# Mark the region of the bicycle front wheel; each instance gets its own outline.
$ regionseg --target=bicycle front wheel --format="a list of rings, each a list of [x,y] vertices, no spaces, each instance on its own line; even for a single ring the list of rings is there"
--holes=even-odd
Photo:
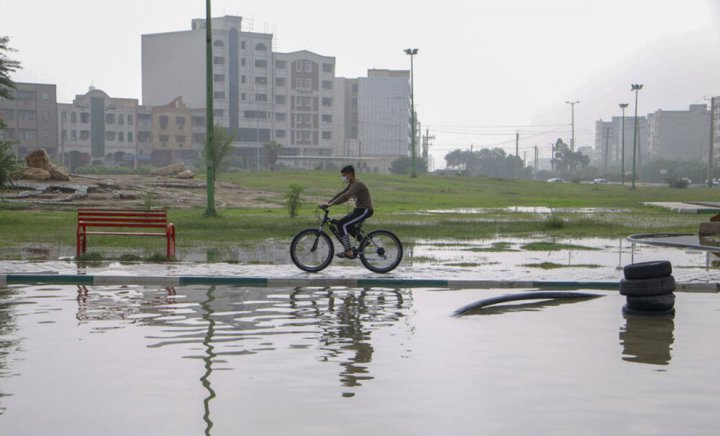
[[[328,266],[332,260],[334,253],[334,246],[330,237],[324,232],[314,229],[306,229],[297,234],[293,239],[291,243],[290,250],[291,259],[296,266],[301,269],[308,272],[316,272],[320,271]]]
[[[403,253],[403,247],[398,237],[391,232],[386,230],[376,230],[367,234],[360,245],[359,256],[361,261],[366,268],[374,272],[381,273],[389,272],[398,266],[402,259]]]

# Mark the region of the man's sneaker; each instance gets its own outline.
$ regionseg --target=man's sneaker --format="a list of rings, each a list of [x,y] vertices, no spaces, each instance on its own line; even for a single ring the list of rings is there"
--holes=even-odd
[[[339,253],[335,255],[335,256],[339,258],[354,259],[357,257],[354,250],[351,256],[349,256],[344,252]]]

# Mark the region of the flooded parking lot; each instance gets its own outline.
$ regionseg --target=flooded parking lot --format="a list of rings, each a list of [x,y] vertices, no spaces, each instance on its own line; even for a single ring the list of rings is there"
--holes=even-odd
[[[720,402],[711,381],[718,377],[719,348],[710,346],[720,325],[720,302],[716,293],[678,293],[674,317],[625,317],[620,311],[625,299],[616,292],[591,290],[602,297],[583,302],[535,301],[498,306],[464,317],[449,316],[455,309],[482,298],[503,294],[508,290],[475,290],[312,288],[263,289],[226,286],[191,286],[163,289],[131,285],[107,287],[20,285],[1,288],[0,325],[0,430],[4,434],[188,434],[289,434],[298,435],[378,433],[387,434],[467,434],[481,428],[484,434],[715,434],[715,415]]]

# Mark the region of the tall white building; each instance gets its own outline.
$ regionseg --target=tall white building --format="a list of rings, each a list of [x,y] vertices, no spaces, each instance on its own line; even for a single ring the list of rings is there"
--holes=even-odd
[[[264,159],[263,145],[272,140],[281,144],[280,161],[293,166],[312,168],[328,162],[339,164],[360,158],[373,169],[383,171],[388,169],[392,160],[408,154],[410,125],[409,73],[405,71],[370,70],[367,78],[347,79],[335,78],[335,58],[305,50],[283,53],[272,51],[273,35],[242,31],[242,17],[226,16],[212,19],[213,57],[213,101],[215,122],[230,129],[234,133],[236,154],[251,165]],[[199,108],[206,106],[205,53],[205,19],[194,19],[190,30],[142,36],[142,71],[143,105],[160,107],[180,96],[188,107]]]
[[[628,170],[632,164],[634,142],[632,137],[635,133],[635,117],[626,115],[624,119],[624,135],[623,132],[623,117],[612,117],[610,121],[597,120],[595,128],[595,152],[598,158],[593,161],[593,165],[603,168],[606,154],[607,154],[608,164],[622,162],[623,151],[623,140],[624,144],[625,169]],[[647,119],[644,117],[637,117],[637,131],[638,137],[635,142],[638,148],[636,151],[636,157],[644,158],[648,152],[648,138]]]

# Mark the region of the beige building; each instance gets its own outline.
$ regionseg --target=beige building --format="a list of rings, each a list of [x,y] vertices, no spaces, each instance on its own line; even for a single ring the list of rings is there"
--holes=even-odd
[[[204,109],[192,110],[183,102],[182,97],[177,97],[171,102],[163,106],[159,106],[151,108],[152,142],[152,163],[157,166],[166,165],[177,162],[190,163],[200,158],[205,138],[206,127],[205,123],[206,119]]]
[[[6,126],[4,131],[0,131],[1,139],[16,141],[16,150],[18,155],[21,159],[35,149],[45,149],[54,160],[58,158],[58,128],[56,86],[51,84],[19,83],[14,90],[10,90],[15,99],[10,100],[0,98],[0,115]]]

